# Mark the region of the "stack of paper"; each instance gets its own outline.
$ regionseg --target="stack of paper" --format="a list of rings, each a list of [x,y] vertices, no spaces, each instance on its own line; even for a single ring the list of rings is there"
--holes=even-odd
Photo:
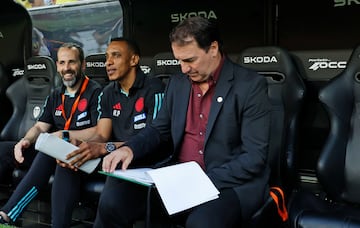
[[[66,155],[72,152],[77,149],[78,149],[78,147],[66,141],[59,138],[54,135],[47,133],[41,133],[38,138],[35,144],[35,149],[59,160],[66,163],[70,162],[70,161],[75,158],[69,159],[71,160],[66,159]],[[87,173],[89,173],[93,172],[96,167],[99,163],[101,159],[97,157],[97,159],[90,160],[84,163],[82,166],[78,167],[81,170]]]
[[[112,173],[108,173],[100,171],[100,173],[148,186],[155,185],[167,210],[168,214],[171,215],[193,207],[208,201],[218,198],[219,192],[211,181],[198,164],[193,161],[155,169],[147,168],[121,170],[117,170]]]

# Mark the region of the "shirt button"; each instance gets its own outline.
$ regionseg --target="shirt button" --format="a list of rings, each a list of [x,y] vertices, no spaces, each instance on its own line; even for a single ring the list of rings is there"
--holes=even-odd
[[[203,118],[203,114],[201,114],[198,116],[202,119]]]
[[[201,97],[201,94],[199,93],[196,95],[199,97]]]
[[[198,133],[202,136],[203,134],[203,132]]]
[[[199,154],[201,154],[202,156],[203,152],[202,150],[201,150],[199,150]]]

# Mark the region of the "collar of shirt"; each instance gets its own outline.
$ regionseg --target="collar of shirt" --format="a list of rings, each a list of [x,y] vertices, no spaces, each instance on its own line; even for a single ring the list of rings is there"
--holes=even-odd
[[[137,90],[143,87],[146,75],[139,69],[137,71],[135,80],[132,86],[129,91],[129,94],[128,94],[122,90],[120,85],[117,80],[114,82],[114,86],[117,86],[119,92],[127,96],[131,95],[132,94]]]
[[[215,85],[219,77],[221,71],[224,64],[225,57],[223,56],[225,55],[222,55],[219,66],[216,69],[210,77],[211,78],[208,78],[214,82]]]
[[[75,94],[69,93],[67,90],[65,85],[63,83],[61,91],[63,92],[61,93],[70,97],[76,97],[80,92],[82,85],[84,82],[85,75],[84,74],[80,80],[82,80],[82,82],[79,88],[76,92]]]

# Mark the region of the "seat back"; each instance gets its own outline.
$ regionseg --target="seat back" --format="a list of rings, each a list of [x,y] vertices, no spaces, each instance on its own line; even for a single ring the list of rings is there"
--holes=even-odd
[[[359,141],[360,130],[360,46],[353,50],[346,67],[341,73],[329,81],[319,92],[319,98],[328,114],[330,122],[330,129],[328,137],[320,154],[317,165],[317,176],[320,183],[324,190],[331,199],[356,203],[360,203],[360,197],[359,193],[360,185],[360,156],[359,152],[360,148],[360,139]]]
[[[283,187],[288,193],[296,182],[296,166],[297,142],[299,115],[303,101],[305,90],[305,85],[297,69],[293,59],[289,52],[279,47],[269,46],[271,47],[255,47],[246,49],[242,52],[238,61],[242,65],[252,69],[266,77],[268,84],[268,94],[272,106],[271,115],[271,128],[269,150],[268,158],[271,169],[270,185],[278,185]]]
[[[2,74],[0,77],[0,103],[1,107],[0,124],[0,130],[2,129],[10,117],[12,112],[12,110],[8,108],[11,104],[5,94],[5,90],[11,83],[17,79],[18,74],[23,72],[25,59],[29,58],[31,56],[32,42],[32,22],[28,11],[21,5],[12,0],[4,0],[1,2],[0,13],[0,62],[2,66]]]
[[[256,71],[267,79],[268,85],[268,94],[271,105],[270,130],[268,161],[271,169],[270,186],[280,187],[281,188],[272,189],[268,198],[265,203],[252,217],[244,226],[251,227],[281,227],[287,219],[286,198],[292,190],[297,180],[295,163],[297,151],[297,142],[299,115],[303,101],[305,90],[305,86],[291,55],[285,50],[281,48],[273,46],[267,46],[265,47],[254,47],[244,50],[240,55],[238,62],[239,64]],[[281,191],[285,192],[285,196],[281,195]]]
[[[104,87],[104,86],[108,84],[109,80],[107,74],[105,66],[106,56],[105,58],[105,53],[97,53],[86,56],[85,60],[86,62],[85,74],[90,78],[96,81],[101,85]]]
[[[56,73],[56,69],[54,61],[50,57],[44,56],[37,56],[27,59],[24,76],[15,82],[5,91],[13,106],[13,112],[10,119],[5,126],[0,135],[1,140],[12,141],[16,141],[23,137],[28,129],[34,125],[41,113],[45,100],[54,88]]]
[[[13,69],[22,68],[24,67],[25,60],[31,56],[32,48],[32,23],[31,18],[27,10],[21,5],[12,0],[4,0],[0,9],[0,61],[5,69],[7,74],[11,75]]]
[[[170,76],[181,72],[180,64],[178,60],[175,59],[172,53],[173,52],[162,52],[155,55],[152,60],[152,65],[149,77],[150,76],[156,77],[160,79],[161,79],[166,85],[168,81]]]

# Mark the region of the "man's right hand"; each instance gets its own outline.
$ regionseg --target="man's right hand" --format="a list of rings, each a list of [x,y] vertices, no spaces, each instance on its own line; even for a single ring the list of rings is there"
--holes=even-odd
[[[23,154],[23,150],[27,148],[31,145],[31,142],[27,139],[23,138],[15,145],[14,149],[14,153],[16,161],[20,163],[23,163],[24,159]]]
[[[119,163],[122,162],[121,170],[126,170],[133,158],[133,152],[130,147],[126,146],[124,146],[117,149],[106,156],[105,156],[103,160],[102,167],[103,171],[107,172],[111,172],[115,171],[116,168]]]

